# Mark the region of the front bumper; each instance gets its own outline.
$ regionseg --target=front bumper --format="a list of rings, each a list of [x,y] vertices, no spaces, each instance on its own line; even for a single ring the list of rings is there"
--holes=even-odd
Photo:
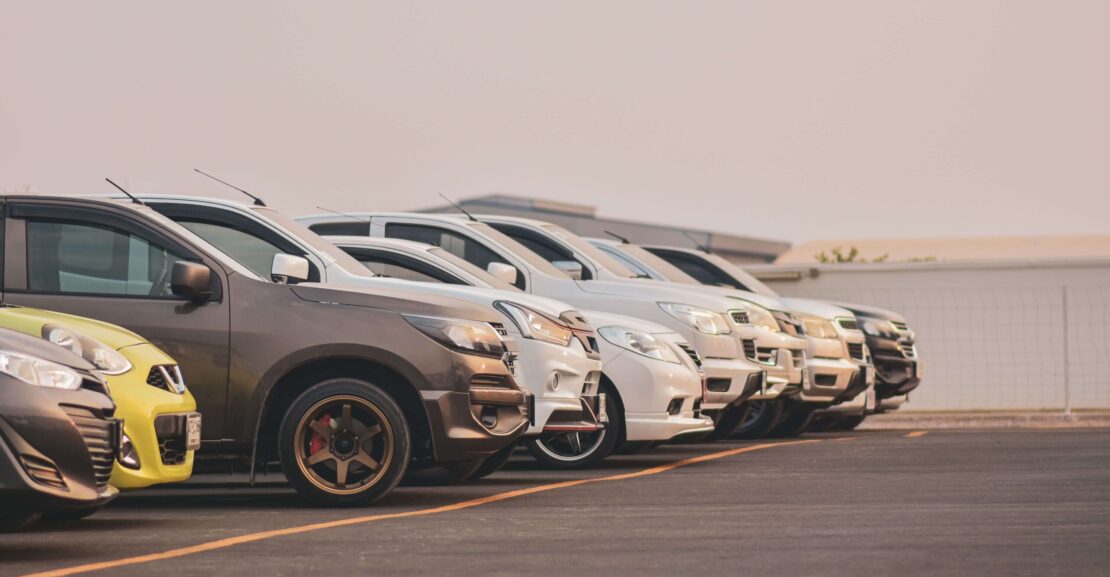
[[[0,400],[3,415],[0,419],[0,509],[36,511],[96,507],[113,499],[119,492],[108,483],[120,436],[120,423],[112,417],[114,408],[111,399],[100,393],[86,390],[64,391],[30,386],[5,376],[0,385]]]
[[[714,430],[714,425],[712,419],[702,416],[694,416],[694,412],[688,411],[678,415],[671,415],[667,413],[625,413],[625,433],[627,441],[668,441],[680,436],[708,433]]]
[[[196,413],[196,403],[190,391],[179,394],[148,383],[157,381],[150,377],[156,367],[175,364],[170,358],[152,345],[146,344],[127,348],[125,352],[134,365],[132,370],[122,375],[107,377],[117,404],[117,415],[125,422],[124,431],[139,455],[140,469],[130,469],[117,462],[113,470],[111,484],[121,489],[136,489],[158,484],[184,481],[191,477],[195,452],[185,448],[185,430],[181,422],[187,414]]]
[[[601,372],[601,361],[589,357],[577,338],[572,340],[569,346],[565,347],[532,339],[525,339],[515,332],[514,336],[519,351],[516,364],[518,385],[532,395],[535,405],[531,423],[525,435],[539,435],[552,419],[560,423],[568,422],[574,414],[580,414],[582,410],[581,395],[596,395]]]
[[[803,403],[825,405],[845,402],[854,398],[866,389],[866,380],[860,371],[860,365],[848,359],[809,358],[807,362],[808,377],[795,398]]]
[[[718,411],[748,399],[755,395],[764,393],[766,389],[762,384],[767,374],[764,367],[749,360],[737,358],[733,359],[703,358],[703,368],[706,378],[706,396],[702,408],[706,411]]]

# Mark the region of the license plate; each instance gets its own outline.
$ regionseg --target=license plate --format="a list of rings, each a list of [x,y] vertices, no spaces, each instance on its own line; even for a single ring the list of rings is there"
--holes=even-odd
[[[201,444],[201,428],[202,418],[200,414],[191,414],[187,416],[186,427],[186,450],[196,450],[200,448]]]

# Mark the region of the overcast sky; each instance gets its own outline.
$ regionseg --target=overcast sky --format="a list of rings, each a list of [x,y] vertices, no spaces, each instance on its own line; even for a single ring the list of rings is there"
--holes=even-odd
[[[223,189],[190,172],[196,166],[233,181],[292,213],[314,212],[318,203],[337,210],[414,208],[438,204],[437,192],[460,198],[496,192],[592,204],[604,215],[797,241],[818,238],[1110,232],[1110,1],[954,1],[507,2],[53,2],[0,0],[0,191],[84,194],[107,192],[104,176],[116,177],[136,191],[224,195]]]

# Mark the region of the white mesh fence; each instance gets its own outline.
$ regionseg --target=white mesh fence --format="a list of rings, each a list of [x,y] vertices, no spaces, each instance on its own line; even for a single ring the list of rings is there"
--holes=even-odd
[[[986,286],[981,271],[968,275],[969,286],[958,286],[959,274],[946,273],[942,282],[949,286],[924,286],[920,272],[910,273],[910,282],[876,283],[874,274],[860,275],[861,286],[851,286],[851,274],[826,275],[802,282],[776,282],[771,285],[785,295],[860,303],[891,309],[905,316],[917,336],[918,353],[925,365],[925,378],[905,408],[915,410],[1049,410],[1110,409],[1110,286],[1066,286],[1066,278],[1057,286]],[[829,276],[841,277],[831,282],[821,282]],[[873,289],[877,284],[901,284]],[[894,270],[882,276],[900,274]]]

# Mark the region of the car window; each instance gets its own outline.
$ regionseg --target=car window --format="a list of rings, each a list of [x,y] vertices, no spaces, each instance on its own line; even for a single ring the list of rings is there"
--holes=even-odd
[[[493,228],[529,249],[550,263],[554,263],[558,261],[570,261],[577,262],[582,268],[581,280],[592,280],[593,276],[592,269],[571,251],[540,233],[516,225],[494,222],[488,224]],[[632,276],[631,271],[628,276]]]
[[[616,260],[642,278],[656,278],[648,270],[637,263],[627,256],[621,253],[618,249],[608,246],[597,246],[600,250]]]
[[[327,222],[309,225],[308,229],[322,236],[369,236],[369,222]]]
[[[548,233],[559,239],[586,257],[593,260],[599,267],[620,278],[636,278],[637,274],[616,260],[610,257],[582,237],[577,235],[562,227],[551,223],[542,223],[542,228]]]
[[[173,297],[170,287],[170,277],[174,262],[185,259],[139,236],[112,227],[82,223],[40,220],[27,220],[28,262],[28,287],[31,291],[123,296]]]
[[[264,279],[270,279],[272,270],[274,256],[285,252],[279,247],[251,234],[224,225],[207,222],[178,221],[181,225],[202,238]]]
[[[385,236],[433,245],[480,268],[485,269],[493,262],[511,264],[487,247],[475,240],[449,230],[438,227],[400,223],[387,223],[385,227]],[[524,275],[520,274],[515,284],[519,288],[524,289]]]
[[[672,252],[651,251],[703,284],[736,288],[742,290],[750,290],[717,267],[700,259],[682,253]]]
[[[428,264],[404,255],[368,249],[356,249],[348,252],[371,271],[380,276],[411,281],[452,284],[465,284],[460,280]]]
[[[462,259],[440,248],[436,247],[428,250],[432,256],[462,270],[466,273],[476,278],[478,282],[482,284],[487,288],[512,291],[519,290],[519,288],[496,277],[484,269],[480,269],[469,262]],[[523,274],[518,270],[518,281]]]

